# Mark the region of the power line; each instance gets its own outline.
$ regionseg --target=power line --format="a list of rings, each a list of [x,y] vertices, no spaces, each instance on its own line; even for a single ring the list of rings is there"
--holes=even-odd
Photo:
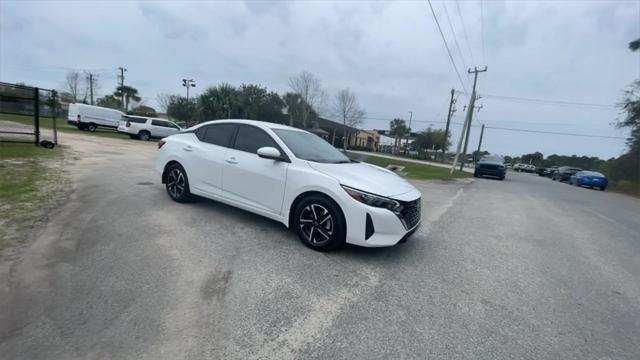
[[[501,130],[522,132],[531,133],[536,133],[547,134],[568,136],[583,137],[597,138],[620,139],[626,139],[626,137],[610,136],[601,135],[585,134],[576,133],[560,132],[547,131],[524,129],[508,128],[500,127],[486,126],[486,128],[491,129]]]
[[[430,8],[438,29],[442,38],[447,51],[448,55],[460,82],[465,94],[465,96],[467,92],[466,87],[454,60],[449,47],[445,38],[442,30],[430,0],[428,0],[428,3]]]
[[[486,125],[485,128],[490,129],[510,131],[516,132],[533,133],[568,136],[581,137],[595,138],[618,139],[626,140],[626,137],[614,136],[599,135],[567,132],[549,131],[528,129],[516,128],[501,127]],[[428,120],[413,119],[413,122],[425,123],[434,124],[446,124],[446,121]],[[362,119],[377,121],[385,121],[387,122],[393,120],[390,118],[365,117]],[[451,122],[451,124],[463,126],[465,124],[458,122]],[[478,125],[472,125],[472,127],[481,127]],[[492,120],[483,120],[483,122],[488,122]]]
[[[558,100],[540,99],[510,96],[498,95],[482,94],[481,93],[482,97],[495,99],[500,100],[520,102],[540,104],[558,105],[569,106],[581,106],[597,108],[615,108],[615,105],[600,104],[568,101]]]
[[[484,29],[484,11],[483,0],[480,0],[481,14],[481,34],[482,54],[482,59],[484,64],[486,64],[485,53],[485,48]]]
[[[468,51],[469,51],[471,57],[474,64],[476,63],[474,57],[470,44],[470,43],[466,29],[465,23],[463,17],[459,4],[458,0],[455,1],[455,2],[457,9],[458,14],[460,18],[464,36]]]
[[[467,68],[467,63],[459,45],[453,26],[448,13],[448,12],[445,1],[442,4],[445,11],[445,14],[452,34],[454,39],[455,44],[459,54],[462,61],[462,65]]]

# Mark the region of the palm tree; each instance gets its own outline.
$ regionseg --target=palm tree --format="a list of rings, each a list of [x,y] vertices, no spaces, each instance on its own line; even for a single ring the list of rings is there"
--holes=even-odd
[[[404,119],[396,118],[390,122],[390,133],[395,136],[394,149],[394,153],[398,153],[398,146],[400,142],[400,138],[401,140],[409,130]]]
[[[129,86],[124,85],[122,86],[118,86],[114,92],[114,96],[119,97],[124,100],[124,108],[125,112],[128,111],[129,104],[131,100],[138,102],[142,99],[138,95],[138,90],[134,88]]]

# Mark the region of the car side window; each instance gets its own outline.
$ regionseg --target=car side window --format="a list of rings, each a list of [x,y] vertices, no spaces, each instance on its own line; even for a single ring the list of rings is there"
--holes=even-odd
[[[168,127],[167,125],[168,125],[165,121],[157,120],[152,120],[152,124],[153,126]]]
[[[255,154],[260,147],[273,147],[279,150],[279,147],[272,137],[263,130],[257,127],[244,125],[239,127],[234,146],[235,149]]]
[[[236,124],[219,124],[217,125],[210,125],[202,127],[196,130],[196,135],[201,141],[212,144],[220,146],[229,147],[231,143],[232,136],[236,127]]]

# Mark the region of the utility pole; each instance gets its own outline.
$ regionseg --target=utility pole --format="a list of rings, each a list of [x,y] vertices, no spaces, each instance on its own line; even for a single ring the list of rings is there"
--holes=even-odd
[[[183,84],[181,85],[184,87],[186,87],[186,95],[187,102],[189,99],[189,91],[190,87],[194,87],[196,86],[195,81],[194,79],[182,79]]]
[[[90,71],[88,74],[89,85],[90,97],[90,104],[93,105],[94,105],[94,101],[93,82],[93,75]]]
[[[123,67],[119,67],[120,75],[119,74],[120,87],[122,88],[124,85],[124,72],[128,71],[127,70],[127,69]],[[125,104],[124,97],[124,92],[121,91],[121,102],[124,112],[128,111],[124,108]]]
[[[476,98],[476,89],[478,73],[487,71],[486,65],[483,70],[479,70],[476,66],[473,71],[469,69],[467,73],[474,73],[474,80],[472,92],[470,97],[469,104],[466,109],[467,111],[464,124],[460,138],[457,148],[456,155],[452,166],[451,173],[453,173],[460,154],[459,154],[463,139],[467,138],[464,142],[464,149],[462,153],[462,160],[460,163],[460,171],[462,171],[464,166],[465,161],[468,142],[474,107],[475,102]],[[466,137],[464,136],[466,131]]]
[[[413,111],[409,111],[410,115],[409,126],[409,130],[408,135],[406,139],[405,146],[405,154],[406,154],[408,150],[408,146],[409,138],[411,135],[411,127]]]
[[[485,127],[484,123],[483,125],[482,123],[480,138],[479,140],[477,152],[478,156],[479,156],[481,149],[481,147],[483,139],[483,135]],[[478,159],[476,157],[475,159],[474,159],[477,164]]]
[[[453,87],[451,90],[451,95],[448,113],[446,126],[444,136],[442,147],[442,160],[443,164],[445,161],[445,157],[446,145],[447,143],[450,124],[450,121],[452,117],[455,110],[453,107],[456,101],[456,99],[454,99],[455,90]]]

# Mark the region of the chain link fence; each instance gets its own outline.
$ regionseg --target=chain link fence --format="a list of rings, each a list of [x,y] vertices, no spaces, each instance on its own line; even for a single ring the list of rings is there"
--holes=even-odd
[[[58,94],[55,90],[45,89],[18,84],[0,82],[0,142],[32,142],[37,146],[52,147],[57,144],[57,120],[59,108]],[[43,135],[42,129],[46,130]]]

